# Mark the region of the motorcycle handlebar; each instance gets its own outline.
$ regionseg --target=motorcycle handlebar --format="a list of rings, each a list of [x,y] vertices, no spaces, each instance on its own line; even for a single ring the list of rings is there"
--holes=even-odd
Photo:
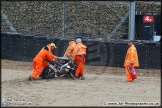
[[[63,60],[71,60],[73,58],[71,57],[58,57],[58,59]]]

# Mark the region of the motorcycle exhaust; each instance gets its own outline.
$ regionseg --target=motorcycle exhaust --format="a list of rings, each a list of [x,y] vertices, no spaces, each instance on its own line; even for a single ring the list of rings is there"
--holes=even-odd
[[[68,63],[65,64],[60,67],[60,72],[62,72],[63,68],[67,67],[68,65],[69,67]]]
[[[51,64],[47,64],[49,65],[47,66],[55,72],[57,72],[56,68],[52,65]]]

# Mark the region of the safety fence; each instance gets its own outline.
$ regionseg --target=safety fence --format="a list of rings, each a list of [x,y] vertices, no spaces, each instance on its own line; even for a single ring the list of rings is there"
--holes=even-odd
[[[39,0],[37,1],[1,1],[1,9],[18,33],[27,34],[25,33],[34,34],[46,34],[52,36],[66,37],[75,36],[81,32],[83,32],[86,37],[106,38],[113,33],[112,39],[119,39],[124,36],[128,36],[129,28],[129,19],[127,15],[125,15],[129,10],[130,5],[130,1],[45,1]],[[161,12],[161,3],[157,1],[136,1],[135,6],[135,10],[138,12]],[[9,32],[10,30],[8,26],[4,20],[1,20],[1,32]],[[125,20],[123,20],[123,16],[127,16]],[[115,31],[117,32],[113,32],[114,28],[116,28]],[[115,27],[119,27],[118,29]],[[142,35],[141,33],[138,35]],[[137,37],[137,33],[135,37]]]
[[[4,58],[14,60],[32,62],[32,60],[44,45],[45,46],[50,43],[53,42],[55,43],[57,47],[53,52],[53,54],[57,56],[62,57],[66,50],[68,46],[68,43],[71,39],[71,38],[69,38],[51,37],[43,34],[23,34],[17,33],[17,34],[5,32],[1,32],[1,58]],[[123,67],[123,65],[126,53],[128,48],[127,41],[127,40],[118,39],[114,39],[108,40],[101,38],[86,38],[82,37],[82,41],[88,48],[87,47],[86,65],[99,66],[119,67]],[[157,42],[140,40],[134,40],[134,43],[137,49],[137,52],[139,57],[139,61],[140,67],[138,68],[145,69],[160,69],[161,67],[161,42]],[[75,39],[78,37],[74,37],[73,39]]]

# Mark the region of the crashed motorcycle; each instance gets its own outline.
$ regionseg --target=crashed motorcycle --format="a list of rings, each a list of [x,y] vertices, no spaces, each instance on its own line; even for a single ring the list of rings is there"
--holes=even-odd
[[[76,68],[77,70],[77,65],[74,63],[73,65],[72,62],[71,58],[67,58],[61,57],[60,58],[59,60],[56,60],[53,62],[48,61],[48,66],[43,69],[42,74],[42,79],[46,79],[58,77],[64,77],[73,78],[75,74]]]

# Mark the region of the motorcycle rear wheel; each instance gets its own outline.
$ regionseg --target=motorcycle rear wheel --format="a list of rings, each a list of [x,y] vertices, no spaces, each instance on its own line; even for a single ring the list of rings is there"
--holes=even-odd
[[[51,70],[48,66],[44,68],[42,72],[42,79],[47,79],[56,77],[55,76],[55,74],[53,70]]]

